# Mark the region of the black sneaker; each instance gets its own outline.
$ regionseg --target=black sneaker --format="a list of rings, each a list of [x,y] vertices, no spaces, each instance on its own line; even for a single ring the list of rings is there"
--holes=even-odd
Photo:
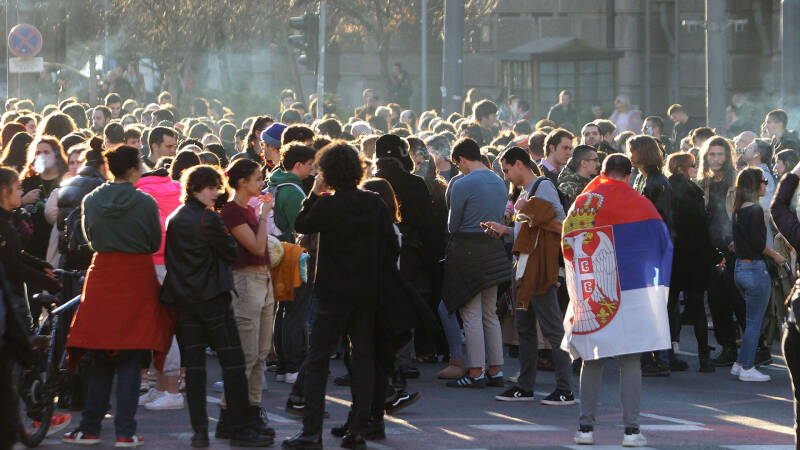
[[[548,405],[562,406],[571,405],[575,404],[575,400],[574,396],[572,392],[557,389],[545,398],[541,400],[541,404]]]
[[[761,348],[757,350],[755,357],[755,366],[769,365],[773,363],[770,352],[768,349]]]
[[[499,401],[534,401],[534,396],[533,392],[523,390],[515,385],[514,387],[510,388],[501,394],[494,397]]]
[[[502,370],[493,376],[486,373],[488,379],[487,386],[490,387],[505,387],[504,376]]]
[[[679,372],[688,370],[689,366],[687,362],[680,359],[675,355],[673,351],[669,351],[669,367],[670,371]]]
[[[286,413],[296,416],[303,417],[304,414],[305,404],[303,401],[293,401],[291,398],[287,399],[285,410]]]
[[[736,360],[738,355],[735,347],[724,347],[717,356],[711,360],[712,365],[716,367],[723,367],[732,366]]]
[[[421,394],[417,392],[410,394],[407,392],[402,390],[397,392],[392,400],[386,402],[385,409],[386,414],[392,415],[405,408],[413,404],[421,398]]]
[[[462,377],[458,379],[447,382],[446,386],[448,387],[481,389],[486,387],[487,383],[487,378],[486,374],[481,374],[478,378],[473,378],[467,374]]]
[[[652,361],[642,363],[642,377],[665,377],[670,375],[670,369],[668,365],[656,360],[650,360]]]
[[[334,378],[334,384],[338,386],[350,386],[351,384],[351,378],[349,373],[342,376]]]

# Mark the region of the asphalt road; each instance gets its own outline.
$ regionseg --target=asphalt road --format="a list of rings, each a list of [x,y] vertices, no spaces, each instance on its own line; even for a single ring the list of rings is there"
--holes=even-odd
[[[793,448],[793,410],[788,373],[777,342],[773,348],[775,364],[764,369],[773,379],[765,383],[743,383],[730,376],[727,369],[719,369],[713,374],[698,374],[694,340],[690,327],[683,327],[681,356],[689,362],[691,369],[663,378],[644,378],[641,408],[641,428],[648,440],[648,448],[667,449],[721,448],[763,450]],[[419,364],[421,378],[409,381],[409,389],[421,392],[423,397],[419,402],[387,419],[387,440],[368,445],[377,450],[400,449],[470,449],[577,448],[572,440],[577,424],[579,406],[545,406],[535,402],[510,403],[493,400],[503,389],[468,390],[448,388],[434,376],[444,364]],[[188,448],[191,434],[187,410],[152,412],[140,407],[137,415],[138,429],[148,448]],[[622,438],[618,367],[614,360],[606,364],[595,432],[595,448],[619,448]],[[269,389],[264,395],[263,404],[277,433],[276,448],[282,439],[301,430],[300,422],[282,411],[291,386],[275,381],[270,373]],[[339,440],[328,434],[330,428],[345,421],[350,397],[349,389],[333,385],[332,378],[345,372],[341,361],[332,361],[327,403],[330,418],[325,421],[325,448],[338,448]],[[210,385],[221,377],[216,358],[208,358],[209,386],[208,393],[210,425],[213,430],[218,412],[217,403],[220,395]],[[541,399],[555,388],[554,378],[551,372],[541,372],[537,378],[536,396]],[[113,419],[109,415],[104,422],[103,443],[93,448],[112,448],[114,438]],[[507,358],[503,373],[510,377],[518,372],[518,360]],[[55,434],[41,445],[49,447],[64,446]],[[211,448],[229,448],[228,441],[215,441],[212,437]],[[81,418],[76,413],[68,430],[74,428]],[[577,392],[576,376],[573,381]]]

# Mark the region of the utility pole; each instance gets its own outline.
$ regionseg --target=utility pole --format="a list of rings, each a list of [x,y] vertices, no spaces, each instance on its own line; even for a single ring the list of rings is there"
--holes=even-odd
[[[652,87],[651,74],[651,57],[652,53],[651,46],[651,0],[645,0],[645,27],[644,25],[645,41],[644,70],[644,85],[643,108],[645,115],[649,115],[651,111],[651,91]]]
[[[784,108],[796,106],[800,100],[797,89],[800,84],[800,31],[797,26],[800,22],[800,0],[783,0],[781,7],[781,45],[782,49],[781,58],[781,104]],[[790,119],[798,120],[790,115]]]
[[[672,103],[680,103],[680,34],[681,30],[680,7],[680,0],[674,0],[674,49],[673,72],[674,72],[673,79],[673,94]]]
[[[326,0],[321,0],[319,10],[319,27],[318,40],[319,55],[317,69],[317,82],[316,91],[317,95],[316,114],[316,119],[321,119],[324,114],[324,86],[325,78],[326,44]]]
[[[465,9],[464,0],[445,0],[445,17],[444,40],[442,85],[441,89],[442,97],[442,117],[446,117],[451,113],[461,110],[463,86],[462,72],[463,62],[463,38]]]
[[[726,80],[727,76],[726,69],[727,39],[726,32],[728,23],[726,16],[726,0],[706,0],[705,16],[706,24],[705,36],[706,40],[706,103],[707,125],[722,133],[725,127]]]
[[[427,15],[428,4],[428,0],[422,0],[421,3],[421,60],[421,111],[427,110],[428,102],[428,69],[427,60],[428,53],[427,49],[428,43],[428,13]]]

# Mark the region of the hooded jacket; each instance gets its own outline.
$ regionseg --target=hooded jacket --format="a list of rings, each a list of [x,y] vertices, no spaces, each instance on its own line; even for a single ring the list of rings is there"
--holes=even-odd
[[[137,182],[136,187],[143,192],[150,195],[157,203],[159,214],[162,236],[162,242],[160,247],[157,252],[153,255],[154,263],[158,265],[164,265],[164,251],[166,231],[166,218],[181,205],[181,188],[180,183],[174,181],[164,169],[159,170],[146,174]]]
[[[302,192],[302,182],[298,176],[293,173],[284,171],[279,168],[270,174],[268,185],[270,187],[275,187],[279,185],[289,183],[297,185],[300,189],[288,185],[278,188],[275,196],[274,217],[276,224],[283,233],[279,238],[283,242],[294,242],[295,223],[305,196]]]
[[[69,213],[76,207],[80,206],[81,202],[86,195],[96,188],[104,183],[105,179],[98,169],[90,166],[80,168],[77,176],[63,181],[58,189],[57,198],[58,211],[57,222],[59,229],[63,229],[63,223]]]
[[[127,182],[121,183],[107,182],[85,196],[83,202],[82,224],[85,238],[95,252],[115,252],[139,254],[156,252],[161,245],[162,237],[158,206],[153,198],[135,188],[133,184]]]

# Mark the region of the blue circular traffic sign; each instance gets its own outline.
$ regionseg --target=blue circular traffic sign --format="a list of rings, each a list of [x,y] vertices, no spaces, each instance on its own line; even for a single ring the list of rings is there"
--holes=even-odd
[[[9,50],[15,55],[19,57],[32,57],[39,53],[42,48],[43,40],[41,33],[37,28],[29,24],[18,24],[12,28],[9,34],[8,41]]]

